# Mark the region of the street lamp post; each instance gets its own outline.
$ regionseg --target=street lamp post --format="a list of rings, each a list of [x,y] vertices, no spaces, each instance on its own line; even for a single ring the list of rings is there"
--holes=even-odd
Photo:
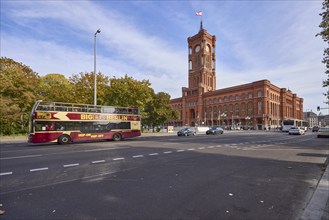
[[[99,33],[102,31],[99,29],[95,32],[94,37],[94,105],[97,105],[97,81],[96,77],[97,79],[96,74],[96,37],[97,33]]]

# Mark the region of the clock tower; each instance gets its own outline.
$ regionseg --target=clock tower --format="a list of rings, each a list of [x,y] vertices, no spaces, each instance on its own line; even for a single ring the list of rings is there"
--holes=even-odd
[[[215,71],[216,55],[215,51],[216,37],[211,35],[201,26],[199,33],[192,37],[188,37],[188,45],[189,51],[188,60],[189,64],[188,77],[188,88],[192,89],[195,88],[201,88],[203,93],[210,91],[216,91],[216,73]]]
[[[216,71],[215,67],[216,59],[216,50],[215,52],[216,37],[210,34],[203,28],[201,23],[199,32],[195,35],[188,38],[188,87],[182,87],[182,118],[184,124],[191,124],[193,125],[200,124],[204,115],[203,95],[208,92],[216,90]]]

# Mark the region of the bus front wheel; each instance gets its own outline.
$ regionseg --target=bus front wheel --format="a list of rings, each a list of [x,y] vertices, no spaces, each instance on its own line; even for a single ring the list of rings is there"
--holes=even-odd
[[[120,141],[122,139],[122,135],[119,133],[115,133],[112,138],[114,141]]]
[[[66,144],[70,142],[71,140],[70,136],[68,135],[61,135],[58,139],[58,143],[61,144]]]

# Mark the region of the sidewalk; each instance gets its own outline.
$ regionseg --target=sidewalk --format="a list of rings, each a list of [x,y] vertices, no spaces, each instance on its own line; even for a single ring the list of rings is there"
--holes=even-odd
[[[300,220],[329,220],[329,172],[328,163],[329,157],[327,157],[327,159],[324,165],[325,169],[324,173],[323,174],[309,203],[304,211],[303,215],[301,216]]]

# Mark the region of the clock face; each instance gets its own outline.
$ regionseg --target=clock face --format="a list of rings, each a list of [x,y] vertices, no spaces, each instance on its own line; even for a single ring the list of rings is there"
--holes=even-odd
[[[195,48],[195,52],[199,52],[200,50],[200,46],[198,44]]]

